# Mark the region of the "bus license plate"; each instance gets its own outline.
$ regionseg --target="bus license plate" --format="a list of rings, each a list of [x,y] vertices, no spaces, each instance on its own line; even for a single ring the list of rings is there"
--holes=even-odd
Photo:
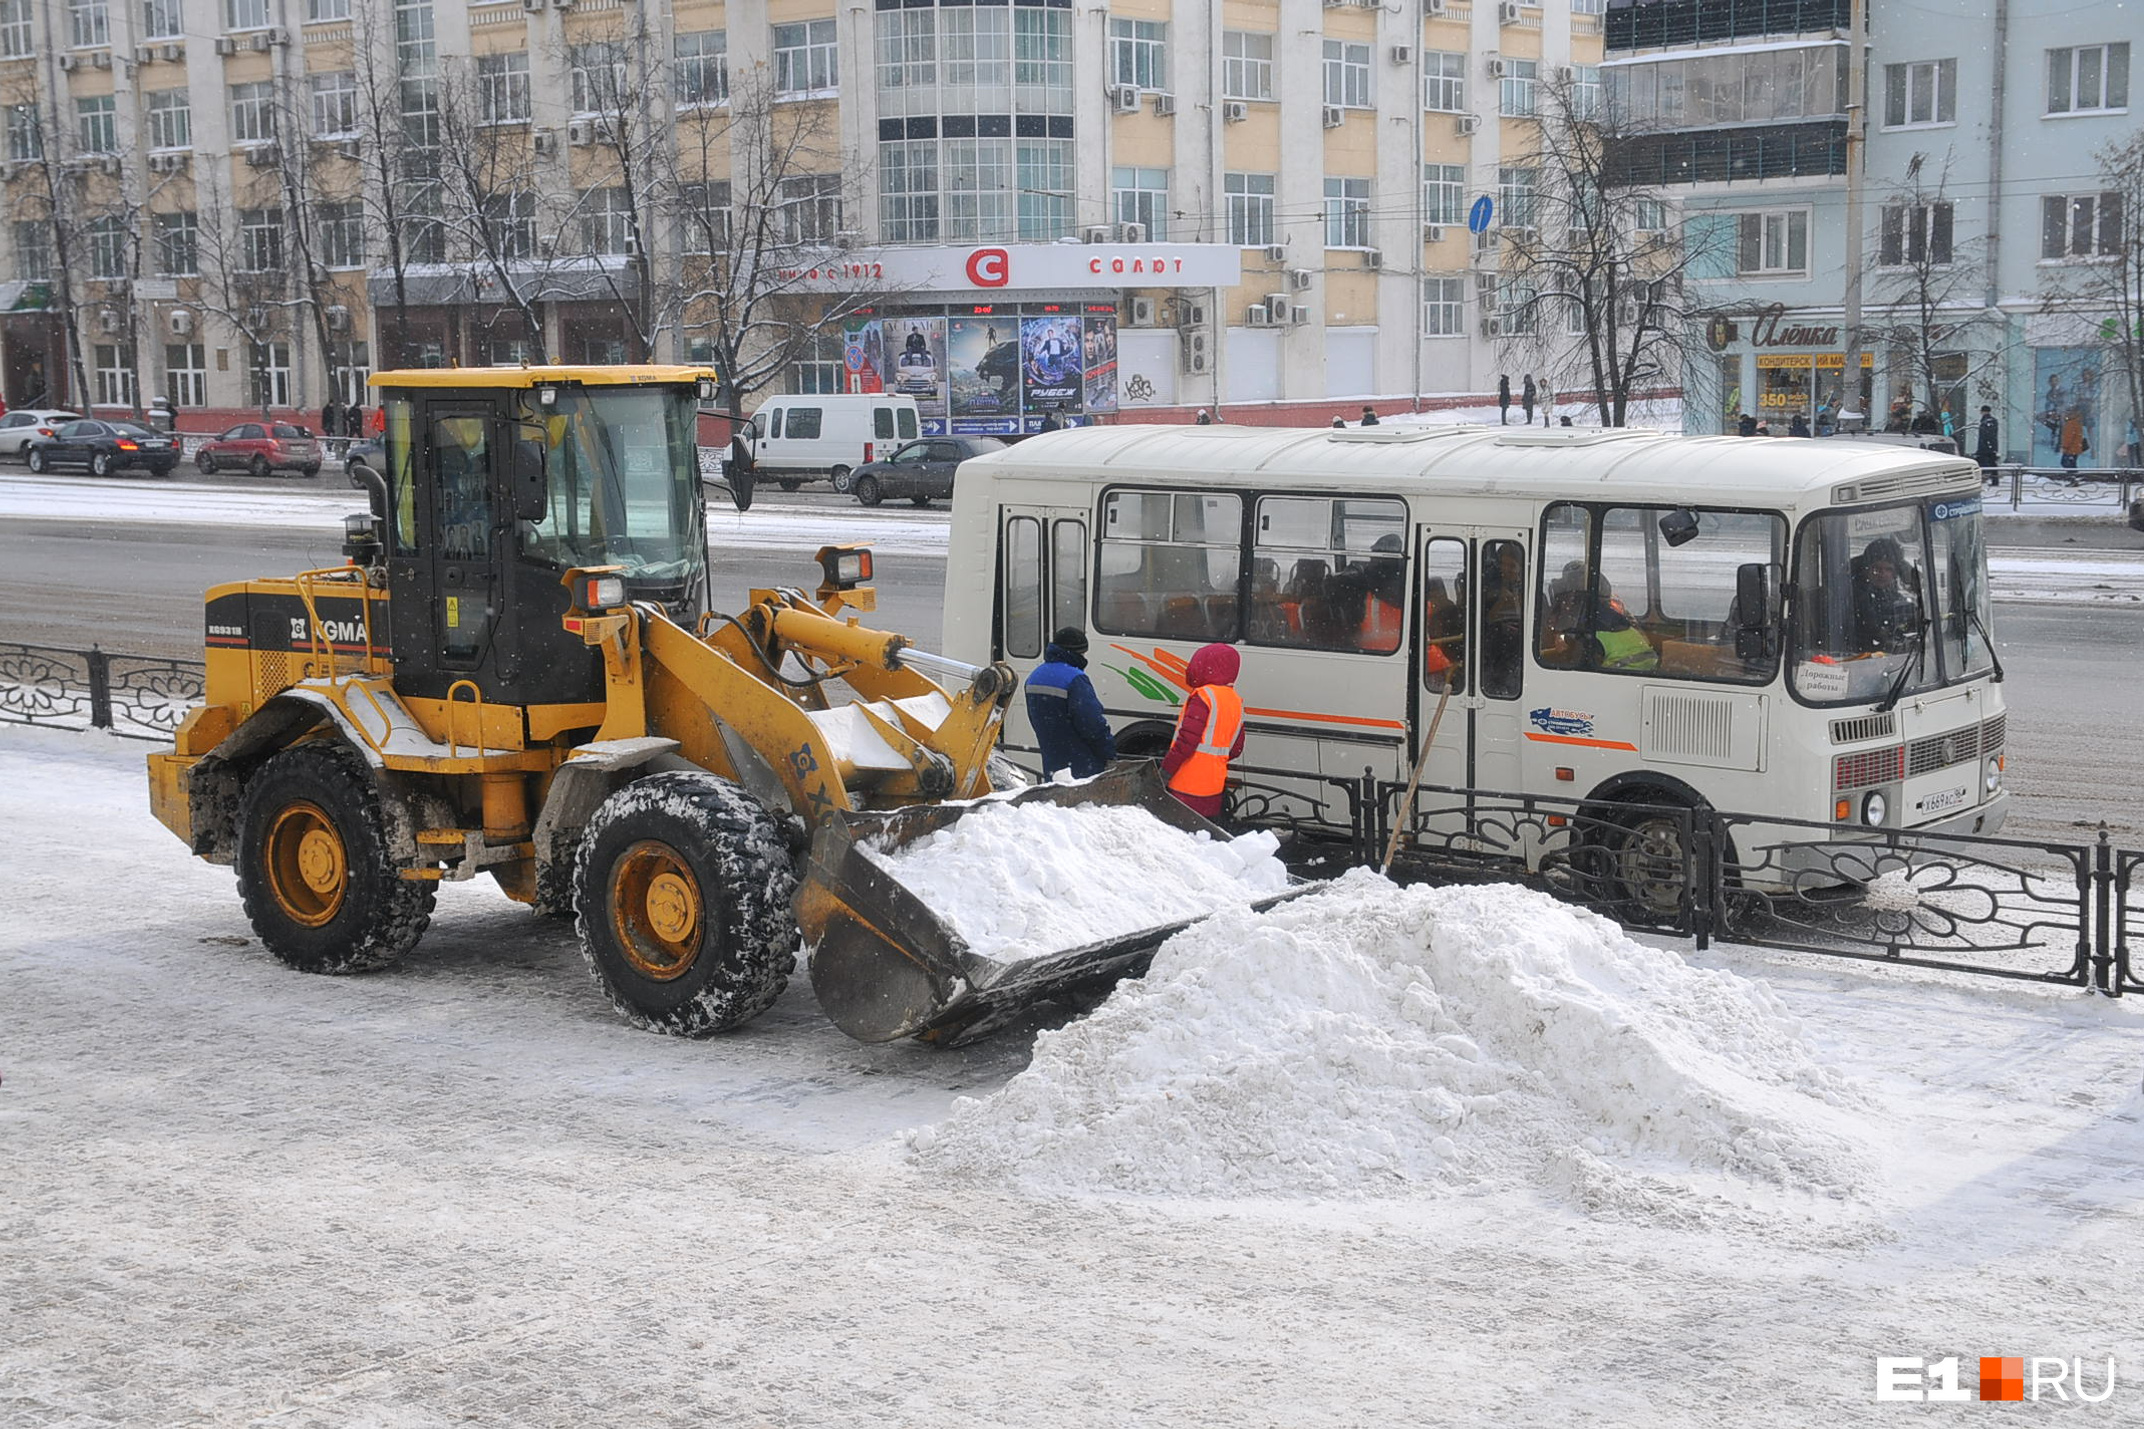
[[[1969,788],[1960,787],[1929,795],[1922,799],[1919,806],[1922,813],[1933,814],[1964,806],[1968,802]]]

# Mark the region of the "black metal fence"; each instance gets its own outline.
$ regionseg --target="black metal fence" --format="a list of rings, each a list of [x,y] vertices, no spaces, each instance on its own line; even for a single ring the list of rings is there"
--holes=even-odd
[[[204,668],[203,662],[4,642],[0,642],[0,721],[68,729],[104,729],[122,737],[168,741],[189,710],[203,700]]]

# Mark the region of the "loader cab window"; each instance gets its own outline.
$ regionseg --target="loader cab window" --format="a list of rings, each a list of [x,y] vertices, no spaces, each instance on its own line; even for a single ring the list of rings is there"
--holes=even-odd
[[[416,556],[421,548],[419,533],[419,509],[413,463],[415,404],[407,399],[390,399],[385,404],[385,434],[391,504],[392,554],[399,557]]]
[[[489,481],[488,418],[475,414],[460,414],[433,418],[431,452],[435,470],[435,489],[439,502],[440,555],[447,560],[483,560],[489,558],[489,539],[493,523]]]
[[[541,520],[518,523],[521,556],[560,568],[613,564],[623,566],[629,581],[663,584],[692,583],[705,574],[705,547],[699,520],[696,396],[691,390],[567,387],[558,390],[553,404],[546,408],[529,393],[515,413],[521,432],[540,436],[545,448],[546,512]]]

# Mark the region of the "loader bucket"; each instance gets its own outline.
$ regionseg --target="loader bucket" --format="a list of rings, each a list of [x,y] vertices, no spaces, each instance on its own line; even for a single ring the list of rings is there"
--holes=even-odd
[[[834,813],[816,831],[796,904],[806,941],[815,945],[810,967],[813,989],[828,1017],[849,1036],[870,1043],[915,1036],[944,1046],[970,1041],[1018,1017],[1039,1002],[1070,995],[1103,993],[1122,977],[1143,972],[1160,943],[1203,918],[1195,917],[1038,957],[1005,963],[975,952],[955,929],[860,848],[867,840],[883,851],[896,850],[949,826],[977,806],[939,803],[876,813]],[[1169,794],[1152,760],[1117,767],[1083,784],[1039,784],[1012,797],[1012,803],[1136,805],[1176,828],[1227,838],[1227,831],[1192,812]],[[1255,903],[1260,909],[1294,896],[1308,886]]]

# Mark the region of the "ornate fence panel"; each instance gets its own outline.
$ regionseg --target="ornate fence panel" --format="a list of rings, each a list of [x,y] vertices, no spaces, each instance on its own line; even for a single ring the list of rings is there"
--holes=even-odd
[[[2111,906],[2109,943],[2105,950],[2110,966],[2111,990],[2116,993],[2144,993],[2144,978],[2139,977],[2134,961],[2140,940],[2144,940],[2144,850],[2109,849],[2105,885]]]
[[[169,740],[190,708],[203,701],[204,667],[201,661],[181,660],[0,642],[0,721],[70,729],[104,729],[128,739]]]

